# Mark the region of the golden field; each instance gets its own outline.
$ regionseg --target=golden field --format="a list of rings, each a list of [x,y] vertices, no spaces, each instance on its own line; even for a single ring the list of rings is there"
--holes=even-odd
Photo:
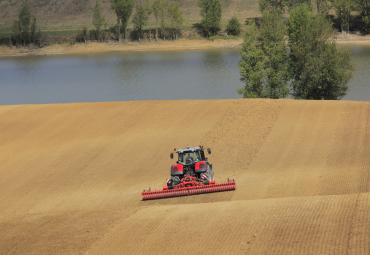
[[[342,101],[246,100],[181,100],[177,101],[144,101],[101,103],[0,106],[0,254],[263,254],[368,254],[370,250],[370,197],[369,193],[370,153],[370,103]],[[236,178],[237,191],[144,202],[140,201],[140,192],[147,187],[161,187],[168,177],[170,164],[169,153],[175,147],[201,144],[211,147],[214,151],[209,160],[214,164],[216,179]]]

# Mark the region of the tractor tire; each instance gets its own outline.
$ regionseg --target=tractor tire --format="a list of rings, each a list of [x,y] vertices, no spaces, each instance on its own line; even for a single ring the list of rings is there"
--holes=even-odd
[[[211,164],[210,166],[209,164],[208,169],[206,173],[208,177],[209,182],[210,181],[213,181],[214,177],[214,172]]]
[[[172,189],[181,182],[180,178],[177,176],[171,176],[171,177],[167,182],[167,187],[170,189]]]

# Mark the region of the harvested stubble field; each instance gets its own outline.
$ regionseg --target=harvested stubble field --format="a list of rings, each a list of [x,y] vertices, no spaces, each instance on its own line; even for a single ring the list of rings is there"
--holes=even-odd
[[[48,105],[0,106],[0,254],[266,254],[370,254],[370,205],[369,184],[370,162],[370,103],[356,102],[245,100],[213,100],[209,101],[151,101]],[[154,201],[140,202],[140,192],[143,188],[163,185],[168,174],[171,161],[168,156],[173,147],[204,144],[214,149],[210,158],[214,165],[217,179],[236,178],[238,186],[237,191]]]

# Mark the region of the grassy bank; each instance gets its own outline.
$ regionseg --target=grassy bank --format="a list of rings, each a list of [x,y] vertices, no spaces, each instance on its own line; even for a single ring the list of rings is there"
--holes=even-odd
[[[189,40],[191,39],[185,39],[174,41],[152,41],[138,42],[116,43],[112,42],[108,43],[96,43],[92,42],[84,44],[57,44],[35,49],[27,48],[5,47],[7,46],[0,47],[0,57],[34,56],[63,55],[86,54],[104,53],[113,52],[132,52],[155,51],[177,51],[196,50],[219,49],[235,48],[240,47],[242,40],[233,38],[235,39],[217,39],[213,40],[199,39]]]
[[[68,43],[51,45],[41,48],[23,48],[0,46],[0,57],[40,56],[61,55],[91,54],[115,52],[135,52],[170,51],[206,50],[213,49],[226,49],[239,48],[242,43],[242,38],[234,37],[227,39],[220,37],[216,37],[211,40],[203,39],[184,39],[173,41],[151,41],[133,42],[119,43],[115,42],[99,43],[93,42],[72,44]],[[370,36],[352,35],[345,35],[337,34],[334,39],[338,45],[357,45],[370,46]]]

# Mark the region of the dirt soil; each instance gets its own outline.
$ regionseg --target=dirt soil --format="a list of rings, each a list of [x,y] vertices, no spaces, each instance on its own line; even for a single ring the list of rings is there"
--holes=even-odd
[[[55,44],[41,48],[18,48],[14,47],[0,46],[0,57],[39,56],[62,55],[91,54],[115,52],[158,52],[163,51],[167,52],[178,51],[201,50],[226,49],[239,48],[242,43],[242,39],[217,39],[213,40],[199,39],[181,39],[174,41],[146,41],[138,42],[116,43],[96,43],[92,42],[84,44],[85,43],[72,44]]]
[[[115,42],[99,43],[94,42],[71,44],[55,44],[39,48],[32,48],[0,46],[0,57],[13,57],[36,56],[70,55],[84,55],[117,52],[171,52],[186,51],[203,50],[226,49],[240,49],[243,42],[242,38],[231,38],[229,39],[216,39],[212,40],[202,39],[183,39],[172,41],[151,41],[131,42],[119,43]],[[341,34],[337,33],[333,39],[339,45],[349,45],[370,46],[370,36],[363,36],[351,34]]]
[[[370,156],[370,103],[341,101],[243,100],[213,100],[209,101],[148,101],[50,105],[0,106],[0,254],[212,254],[370,254],[370,195],[369,190]],[[210,159],[214,166],[217,179],[236,178],[237,191],[146,202],[140,201],[140,192],[147,187],[160,187],[165,184],[171,162],[168,155],[174,147],[205,144],[213,149]]]

